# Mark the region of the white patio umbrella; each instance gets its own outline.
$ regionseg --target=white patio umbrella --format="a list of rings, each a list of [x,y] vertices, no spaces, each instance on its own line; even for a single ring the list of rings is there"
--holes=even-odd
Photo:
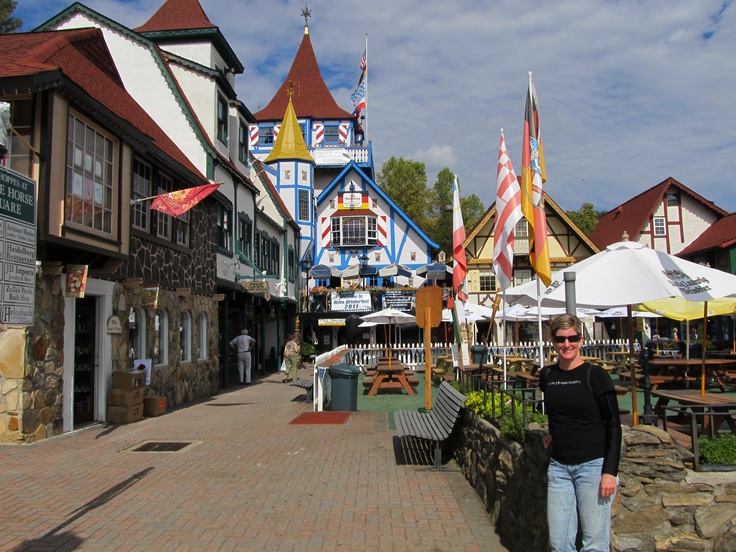
[[[553,274],[551,284],[541,292],[541,306],[565,307],[565,291],[564,272],[575,272],[575,290],[577,307],[592,308],[606,308],[625,305],[633,305],[668,297],[681,297],[689,301],[709,301],[734,294],[736,290],[736,276],[725,272],[684,260],[635,242],[623,241],[611,245],[597,254]],[[537,304],[536,281],[506,289],[507,302],[531,305]]]
[[[383,278],[383,277],[402,276],[408,278],[412,276],[412,270],[405,266],[400,264],[390,264],[378,270],[378,275]]]
[[[632,305],[669,297],[681,297],[688,301],[703,302],[732,295],[736,289],[736,276],[728,273],[690,262],[650,248],[643,244],[627,241],[622,241],[608,246],[605,250],[569,267],[554,273],[550,285],[540,293],[540,302],[542,306],[564,307],[566,303],[564,273],[571,272],[575,274],[576,306],[590,308],[605,308],[624,305]],[[531,286],[527,284],[506,290],[506,298],[510,303],[537,304],[536,281]],[[635,385],[636,381],[632,372],[632,395],[634,411],[636,416]],[[701,389],[704,394],[704,377]]]
[[[412,315],[394,308],[388,308],[359,317],[364,321],[379,324],[388,324],[388,335],[391,336],[391,325],[409,325],[416,324],[416,318]],[[387,338],[387,351],[390,365],[392,357],[390,345]]]
[[[595,314],[595,317],[600,318],[627,318],[627,307],[623,306],[613,307],[599,312]],[[647,318],[657,318],[662,316],[652,312],[636,310],[632,310],[632,317]],[[702,308],[701,313],[702,315]]]

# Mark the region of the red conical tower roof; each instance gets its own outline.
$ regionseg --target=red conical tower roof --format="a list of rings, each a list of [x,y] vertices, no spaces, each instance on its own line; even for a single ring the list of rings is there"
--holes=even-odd
[[[134,30],[140,33],[162,31],[196,29],[217,28],[208,18],[198,0],[167,0],[147,22]]]
[[[287,109],[289,99],[288,92],[291,81],[294,85],[293,104],[297,116],[302,118],[309,117],[316,119],[345,119],[354,117],[351,113],[339,107],[324,81],[312,46],[308,27],[305,27],[304,36],[289,72],[283,83],[270,102],[265,108],[254,114],[257,120],[262,121],[274,120],[280,121]]]

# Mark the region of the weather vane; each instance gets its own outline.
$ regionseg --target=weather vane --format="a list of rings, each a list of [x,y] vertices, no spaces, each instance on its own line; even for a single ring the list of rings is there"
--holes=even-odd
[[[305,3],[305,7],[301,10],[302,15],[305,19],[305,26],[309,27],[308,26],[308,18],[311,17],[311,11]]]

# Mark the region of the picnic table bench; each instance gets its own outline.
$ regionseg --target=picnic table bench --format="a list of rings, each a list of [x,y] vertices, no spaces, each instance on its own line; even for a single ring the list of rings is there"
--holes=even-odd
[[[409,437],[432,441],[435,445],[435,454],[433,470],[442,470],[442,445],[450,436],[460,414],[461,407],[465,400],[465,396],[446,382],[441,382],[432,410],[426,412],[399,410],[394,413],[394,418],[399,438]]]

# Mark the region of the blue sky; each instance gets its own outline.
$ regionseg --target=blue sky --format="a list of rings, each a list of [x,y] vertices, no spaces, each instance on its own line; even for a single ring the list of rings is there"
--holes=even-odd
[[[462,196],[475,192],[488,207],[495,199],[497,151],[501,127],[517,174],[521,164],[521,138],[528,71],[533,71],[539,105],[548,181],[545,189],[564,210],[577,209],[586,201],[600,210],[610,209],[671,176],[727,211],[736,211],[736,128],[732,97],[736,88],[736,17],[731,0],[559,0],[551,3],[528,0],[401,0],[311,0],[310,36],[323,74],[338,104],[350,110],[350,95],[359,75],[358,65],[368,33],[369,73],[367,131],[378,167],[392,155],[425,162],[430,186],[445,165],[459,176]],[[266,105],[284,79],[303,35],[302,0],[199,0],[211,21],[217,24],[246,69],[237,79],[238,96],[253,112]],[[143,23],[157,10],[164,0],[89,0],[83,4],[132,28]],[[14,15],[25,20],[23,30],[30,30],[71,4],[60,0],[20,0]]]

